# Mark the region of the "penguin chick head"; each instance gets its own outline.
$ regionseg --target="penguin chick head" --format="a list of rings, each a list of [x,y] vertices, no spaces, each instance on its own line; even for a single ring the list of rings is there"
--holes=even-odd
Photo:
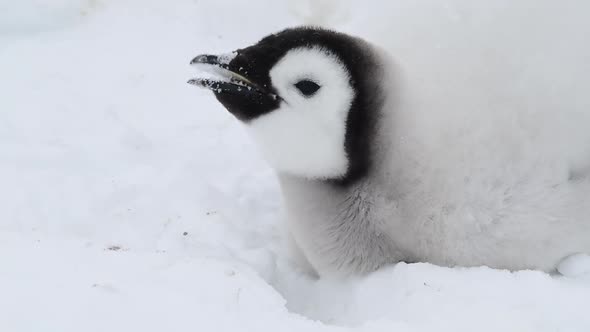
[[[214,73],[214,78],[193,78],[189,83],[211,90],[222,105],[232,114],[243,123],[260,148],[264,156],[277,172],[310,179],[349,183],[362,177],[370,169],[370,146],[378,110],[381,105],[380,88],[381,72],[378,57],[372,47],[362,40],[345,34],[318,28],[303,27],[285,30],[268,36],[252,46],[237,50],[229,55],[198,55],[190,63]]]

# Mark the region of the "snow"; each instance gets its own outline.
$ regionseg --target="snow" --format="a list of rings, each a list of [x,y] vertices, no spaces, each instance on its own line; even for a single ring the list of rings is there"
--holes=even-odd
[[[590,255],[582,253],[577,253],[568,257],[561,261],[557,267],[557,271],[563,276],[574,277],[582,276],[590,274]]]
[[[206,92],[185,83],[193,75],[188,61],[200,53],[223,53],[250,44],[271,31],[304,22],[323,23],[368,36],[377,30],[365,25],[371,5],[321,0],[317,5],[266,0],[235,2],[224,0],[212,1],[92,0],[26,0],[0,3],[0,218],[0,331],[481,331],[590,331],[590,278],[584,258],[581,265],[563,265],[576,276],[551,275],[534,271],[513,272],[484,268],[447,268],[424,264],[398,264],[362,278],[347,280],[316,280],[296,267],[282,248],[281,197],[272,173],[238,123]],[[391,6],[402,25],[413,21],[407,15],[418,12],[415,2],[401,1]],[[464,9],[444,4],[450,21],[460,20],[474,10],[463,1]],[[571,6],[563,9],[568,15],[580,11]],[[408,46],[399,48],[401,55],[411,53]],[[424,17],[432,17],[434,9],[424,11]],[[576,30],[573,18],[567,29]],[[504,9],[500,4],[491,13]]]

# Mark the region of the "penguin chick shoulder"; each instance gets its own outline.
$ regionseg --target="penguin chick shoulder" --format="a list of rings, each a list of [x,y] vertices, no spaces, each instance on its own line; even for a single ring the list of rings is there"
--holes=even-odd
[[[530,179],[524,170],[530,164],[526,161],[504,160],[515,165],[508,173],[494,174],[494,165],[473,159],[482,169],[478,172],[459,175],[465,162],[457,160],[457,164],[439,161],[426,153],[434,144],[426,148],[416,138],[422,130],[449,130],[431,125],[420,127],[411,104],[403,101],[402,86],[397,79],[400,74],[385,52],[361,39],[329,30],[305,27],[286,30],[266,37],[253,46],[240,49],[228,56],[198,55],[190,64],[212,68],[219,77],[214,79],[197,78],[188,82],[209,89],[227,110],[243,123],[278,176],[288,211],[288,226],[294,242],[312,268],[321,275],[344,275],[370,272],[384,265],[401,261],[424,261],[442,265],[487,266],[499,268],[552,270],[563,257],[578,252],[590,253],[590,194],[588,182],[554,178]],[[475,195],[471,192],[482,184],[497,181],[497,188],[480,187],[486,192]],[[575,213],[567,214],[566,206],[581,208]],[[543,200],[558,200],[547,206],[542,205]],[[458,178],[462,180],[460,185],[453,181]]]

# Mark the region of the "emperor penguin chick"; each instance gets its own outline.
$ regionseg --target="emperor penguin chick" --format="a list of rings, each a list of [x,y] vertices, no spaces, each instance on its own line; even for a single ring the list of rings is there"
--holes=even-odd
[[[308,262],[321,276],[361,274],[373,271],[384,265],[401,261],[418,261],[450,266],[468,266],[487,265],[495,268],[552,270],[563,257],[577,252],[590,253],[590,185],[584,180],[555,176],[548,167],[538,179],[525,171],[532,162],[525,160],[505,159],[502,172],[494,172],[499,163],[486,163],[477,152],[451,163],[436,143],[427,144],[419,139],[422,131],[447,132],[450,121],[422,123],[424,110],[412,110],[412,101],[406,103],[402,84],[398,80],[401,74],[385,52],[361,39],[337,32],[316,28],[305,27],[286,30],[266,37],[254,45],[236,51],[228,55],[198,55],[190,64],[208,67],[218,77],[192,79],[189,83],[211,90],[220,103],[244,125],[278,176],[287,209],[289,231],[296,245]],[[466,167],[465,158],[473,158],[473,167]],[[470,141],[464,149],[478,149]],[[450,155],[459,150],[456,146],[449,150]],[[474,195],[472,191],[480,189],[484,192]]]

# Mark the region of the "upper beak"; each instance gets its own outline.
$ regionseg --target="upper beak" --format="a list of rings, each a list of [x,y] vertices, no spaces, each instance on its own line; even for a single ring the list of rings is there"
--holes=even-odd
[[[237,94],[247,96],[256,96],[265,95],[277,98],[276,94],[271,93],[246,77],[230,68],[230,62],[235,55],[234,54],[224,55],[215,55],[203,54],[197,56],[191,60],[190,65],[195,66],[214,75],[217,78],[192,78],[187,83],[208,89],[218,94],[222,93]]]
[[[198,64],[208,64],[217,65],[221,67],[228,68],[229,60],[230,62],[234,54],[226,55],[215,55],[201,54],[192,59],[190,63],[191,65]]]

